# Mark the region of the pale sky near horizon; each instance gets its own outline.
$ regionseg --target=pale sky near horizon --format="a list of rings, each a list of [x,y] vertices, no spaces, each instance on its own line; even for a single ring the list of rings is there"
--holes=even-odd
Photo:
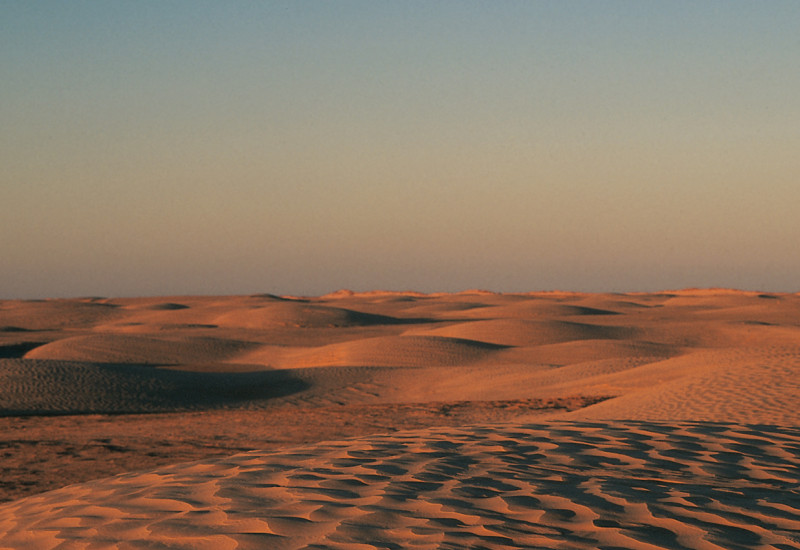
[[[393,2],[1,1],[0,6],[0,298],[271,293],[315,295],[341,288],[446,291],[480,288],[498,291],[566,290],[633,291],[715,286],[786,292],[800,291],[800,2],[594,2]]]

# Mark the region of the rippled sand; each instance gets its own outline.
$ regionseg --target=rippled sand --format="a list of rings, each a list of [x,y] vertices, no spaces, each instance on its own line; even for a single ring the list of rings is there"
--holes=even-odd
[[[115,547],[133,548],[800,548],[800,296],[707,290],[638,294],[346,293],[308,299],[272,296],[0,301],[0,411],[3,495],[13,500],[0,505],[0,548]]]

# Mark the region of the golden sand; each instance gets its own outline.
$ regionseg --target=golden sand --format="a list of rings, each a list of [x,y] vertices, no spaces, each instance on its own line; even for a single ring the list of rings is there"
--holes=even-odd
[[[0,548],[781,548],[800,547],[800,296],[721,290],[618,294],[468,292],[453,294],[340,292],[317,298],[258,296],[0,301],[0,474]]]

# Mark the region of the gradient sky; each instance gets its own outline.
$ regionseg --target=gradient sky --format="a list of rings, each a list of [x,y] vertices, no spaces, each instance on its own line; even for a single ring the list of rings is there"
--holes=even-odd
[[[547,290],[626,291],[715,286],[796,292],[800,286],[800,2],[596,2],[392,2],[0,1],[0,298],[252,293],[319,294],[340,288],[445,291],[482,288],[499,291]]]

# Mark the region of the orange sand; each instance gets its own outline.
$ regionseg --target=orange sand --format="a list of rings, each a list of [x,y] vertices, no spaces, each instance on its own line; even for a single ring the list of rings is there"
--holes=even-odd
[[[0,548],[536,548],[800,548],[800,296],[719,289],[627,294],[536,293],[498,294],[477,291],[454,294],[340,292],[317,298],[260,296],[0,301],[0,452],[4,453],[0,496],[16,499],[0,505]],[[162,468],[86,482],[93,477],[156,467]],[[51,492],[35,492],[82,481]]]

